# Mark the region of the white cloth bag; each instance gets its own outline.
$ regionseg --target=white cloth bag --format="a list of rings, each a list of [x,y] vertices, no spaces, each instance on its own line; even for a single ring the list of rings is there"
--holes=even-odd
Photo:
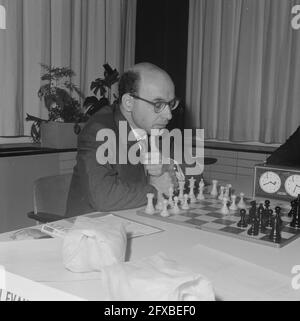
[[[104,290],[108,295],[107,300],[134,301],[204,301],[210,301],[215,300],[214,290],[210,282],[201,275],[188,270],[180,266],[174,261],[167,258],[163,253],[135,261],[116,264],[102,269],[102,279]]]
[[[123,224],[118,223],[100,222],[95,222],[95,220],[83,217],[78,217],[75,222],[73,227],[66,235],[64,239],[62,253],[64,266],[69,270],[73,272],[84,272],[101,271],[102,268],[125,260],[125,256],[127,241],[126,232]]]

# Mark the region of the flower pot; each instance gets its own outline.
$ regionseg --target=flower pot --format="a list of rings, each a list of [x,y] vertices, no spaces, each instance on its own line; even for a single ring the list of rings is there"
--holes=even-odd
[[[41,147],[62,149],[77,148],[77,136],[74,131],[74,123],[67,123],[50,121],[48,122],[42,122],[40,127],[41,141]],[[83,124],[78,124],[82,127]]]

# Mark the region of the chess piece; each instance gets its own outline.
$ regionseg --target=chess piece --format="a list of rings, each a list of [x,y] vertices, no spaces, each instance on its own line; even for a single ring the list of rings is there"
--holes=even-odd
[[[156,208],[155,206],[156,210],[161,211],[163,208],[163,201],[164,199],[161,192],[158,191],[157,195],[157,199]]]
[[[169,189],[169,197],[168,202],[170,206],[173,206],[173,200],[174,188],[172,184]]]
[[[226,198],[223,198],[222,203],[223,201],[223,205],[221,209],[221,213],[225,215],[228,215],[230,212],[227,205],[228,201]]]
[[[153,202],[154,194],[152,193],[147,193],[147,205],[145,211],[145,213],[150,214],[154,214],[155,210],[154,205],[153,207]]]
[[[179,195],[178,197],[180,202],[183,202],[184,198],[184,189],[185,181],[183,180],[181,180],[178,182],[179,186]]]
[[[163,202],[163,208],[160,214],[162,217],[166,217],[170,216],[170,215],[167,208],[168,204],[168,200],[166,199],[164,199]]]
[[[212,197],[216,197],[218,196],[218,192],[217,187],[218,181],[216,180],[212,180],[212,185],[213,183],[212,189],[210,193],[210,194]]]
[[[225,187],[224,186],[220,186],[220,192],[218,198],[218,199],[223,201],[224,197],[224,191]]]
[[[256,206],[256,202],[257,201],[253,200],[250,202],[251,208],[250,206],[249,212],[248,223],[251,224],[252,218],[255,217],[256,217],[256,210],[257,210]]]
[[[277,206],[275,208],[275,216],[277,217],[278,223],[278,224],[282,225],[281,212],[281,207]]]
[[[264,217],[264,209],[263,204],[260,204],[257,211],[258,213],[258,228],[259,232],[264,233],[266,229],[265,230]]]
[[[244,199],[244,193],[240,193],[240,200],[238,204],[237,205],[239,209],[245,209],[246,207],[246,205]]]
[[[201,181],[199,183],[198,191],[197,200],[203,200],[205,199],[204,192],[204,182],[202,178]]]
[[[291,201],[291,209],[288,214],[288,217],[293,217],[293,215],[296,211],[297,204],[297,200],[295,199]]]
[[[300,203],[298,198],[296,201],[296,203],[293,213],[293,218],[290,224],[290,226],[295,228],[300,229]]]
[[[281,239],[281,225],[277,215],[273,217],[272,224],[272,229],[269,237],[272,242],[276,243],[280,243]]]
[[[191,203],[195,203],[196,201],[196,199],[194,193],[194,188],[195,180],[192,176],[189,180],[189,195],[190,201]]]
[[[273,210],[271,209],[266,209],[265,212],[266,210],[265,214],[266,212],[266,222],[265,227],[268,228],[272,228],[273,224],[272,225],[273,217]]]
[[[258,221],[255,216],[251,220],[251,227],[248,229],[247,234],[251,236],[257,236],[259,234]]]
[[[240,220],[237,224],[238,227],[245,228],[248,226],[246,219],[246,211],[245,209],[241,209],[240,212],[241,219]]]
[[[175,214],[179,214],[180,212],[180,208],[179,210],[178,204],[179,200],[177,196],[175,196],[174,199],[174,205],[172,209],[172,213]]]
[[[183,210],[188,210],[189,209],[188,198],[188,194],[184,194],[184,201],[182,207]]]
[[[232,194],[234,195],[231,195],[231,204],[229,208],[229,209],[234,211],[238,210],[238,208],[236,204],[236,195]]]
[[[231,198],[231,189],[232,185],[231,184],[227,184],[225,187],[225,190],[224,197],[226,197],[230,202]]]

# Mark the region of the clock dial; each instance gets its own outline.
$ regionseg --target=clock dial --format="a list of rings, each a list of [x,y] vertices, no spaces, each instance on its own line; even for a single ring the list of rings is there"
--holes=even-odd
[[[279,175],[274,172],[270,171],[266,171],[260,176],[259,183],[260,187],[264,192],[269,193],[276,193],[280,188],[281,184],[281,180],[279,176]]]
[[[300,192],[300,175],[295,174],[288,177],[285,182],[285,189],[288,194],[293,197],[297,197]]]

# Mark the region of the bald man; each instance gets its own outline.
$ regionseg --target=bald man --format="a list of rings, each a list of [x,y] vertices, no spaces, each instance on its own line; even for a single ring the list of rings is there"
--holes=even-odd
[[[147,154],[145,148],[145,140],[151,133],[152,129],[160,130],[164,129],[172,117],[172,111],[177,107],[179,102],[175,97],[175,90],[173,82],[168,74],[158,67],[149,63],[142,63],[134,66],[123,74],[119,82],[119,105],[114,108],[110,106],[104,107],[92,117],[85,126],[78,137],[78,147],[77,162],[74,168],[68,199],[66,215],[70,217],[94,211],[110,211],[134,208],[147,204],[147,193],[154,193],[156,197],[158,192],[168,195],[172,177],[162,164],[149,164],[135,163],[128,161],[124,162],[124,157],[134,146],[139,146],[141,153]],[[124,123],[127,128],[127,132],[133,134],[133,140],[129,142],[124,134]],[[115,133],[116,140],[101,140],[108,133]],[[106,149],[106,154],[100,152]]]

